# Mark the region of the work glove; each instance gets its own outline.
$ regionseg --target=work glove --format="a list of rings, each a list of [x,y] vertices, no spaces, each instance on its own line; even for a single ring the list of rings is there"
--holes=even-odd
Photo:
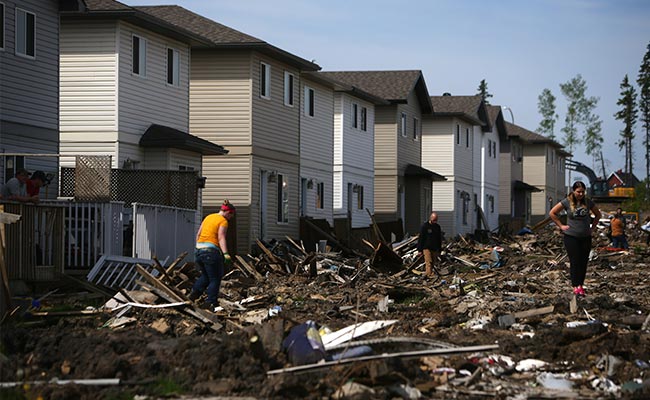
[[[230,253],[224,253],[224,265],[227,266],[231,265],[232,264],[232,260],[230,255],[228,254]]]

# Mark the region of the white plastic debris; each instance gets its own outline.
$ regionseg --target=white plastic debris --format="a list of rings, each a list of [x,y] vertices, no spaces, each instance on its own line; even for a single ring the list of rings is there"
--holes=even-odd
[[[517,372],[531,371],[540,369],[549,364],[544,361],[536,359],[526,359],[518,362],[515,368]]]

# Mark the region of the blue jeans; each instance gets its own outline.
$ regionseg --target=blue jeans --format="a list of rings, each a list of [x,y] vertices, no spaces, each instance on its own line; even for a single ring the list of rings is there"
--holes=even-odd
[[[224,273],[224,258],[221,250],[209,248],[195,250],[195,260],[202,273],[193,286],[193,291],[201,295],[207,288],[207,301],[212,304],[217,305],[217,300],[219,292],[221,280]]]
[[[629,247],[625,234],[620,236],[613,236],[612,239],[612,247],[615,248],[619,248],[628,249]]]

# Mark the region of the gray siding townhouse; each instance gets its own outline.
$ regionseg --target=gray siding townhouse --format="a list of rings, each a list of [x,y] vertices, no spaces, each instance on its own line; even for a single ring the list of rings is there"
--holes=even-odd
[[[326,76],[359,89],[387,101],[388,105],[375,105],[374,135],[374,213],[378,221],[402,220],[405,232],[416,235],[422,222],[426,220],[431,210],[431,181],[445,178],[421,166],[421,135],[423,115],[433,112],[423,75],[418,69],[406,71],[349,71],[323,72]]]
[[[82,4],[76,1],[36,0],[0,0],[0,149],[0,184],[14,176],[17,168],[26,168],[31,171],[39,170],[56,175],[58,168],[58,159],[55,155],[59,153],[59,110],[58,106],[59,90],[58,78],[59,64],[59,10],[77,10]],[[21,154],[46,154],[51,156],[43,157],[29,157]],[[57,191],[52,190],[50,195],[55,196]]]
[[[206,41],[191,47],[190,88],[190,129],[192,133],[208,141],[222,144],[230,153],[224,157],[204,157],[203,162],[203,175],[207,177],[206,187],[203,192],[203,202],[206,212],[216,211],[224,199],[228,198],[237,208],[238,212],[233,225],[237,235],[237,248],[239,252],[249,252],[256,239],[283,238],[287,235],[296,237],[299,231],[300,185],[300,131],[304,96],[300,93],[302,72],[320,70],[319,66],[256,38],[223,25],[178,6],[144,6],[137,9],[163,20],[180,30],[191,32]],[[294,103],[287,102],[290,97]]]
[[[226,152],[222,147],[199,138],[189,133],[190,46],[208,43],[200,37],[171,25],[146,13],[113,0],[85,0],[86,7],[82,12],[61,12],[60,100],[61,166],[74,167],[76,155],[111,155],[112,168],[134,169],[183,170],[200,171],[202,155],[220,155]]]
[[[540,189],[540,191],[531,193],[530,213],[526,212],[526,216],[530,215],[528,223],[534,224],[545,218],[552,207],[566,195],[565,160],[571,154],[563,150],[563,146],[553,140],[506,121],[506,128],[509,135],[516,135],[524,141],[522,160],[523,160],[523,181],[530,185]]]

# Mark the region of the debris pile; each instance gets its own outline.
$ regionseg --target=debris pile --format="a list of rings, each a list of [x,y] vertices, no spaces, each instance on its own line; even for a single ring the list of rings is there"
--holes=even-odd
[[[545,226],[514,236],[491,236],[487,245],[462,237],[446,243],[433,278],[425,278],[423,262],[416,249],[417,237],[394,243],[366,241],[369,257],[330,242],[313,252],[294,239],[258,243],[259,255],[238,255],[222,283],[218,310],[208,311],[186,297],[199,272],[184,254],[165,267],[156,258],[146,263],[121,261],[121,269],[131,271],[132,278],[117,274],[115,261],[102,260],[101,272],[82,287],[76,282],[39,300],[15,298],[17,306],[3,324],[0,363],[0,393],[86,398],[124,393],[155,396],[206,395],[233,395],[260,398],[468,398],[649,397],[650,393],[650,300],[646,294],[650,271],[650,252],[645,244],[631,237],[631,251],[611,250],[604,228],[595,239],[586,283],[587,297],[576,299],[570,291],[567,260],[560,236],[551,227]],[[121,276],[117,280],[98,279],[102,275]],[[120,287],[119,282],[132,282],[134,287]]]

